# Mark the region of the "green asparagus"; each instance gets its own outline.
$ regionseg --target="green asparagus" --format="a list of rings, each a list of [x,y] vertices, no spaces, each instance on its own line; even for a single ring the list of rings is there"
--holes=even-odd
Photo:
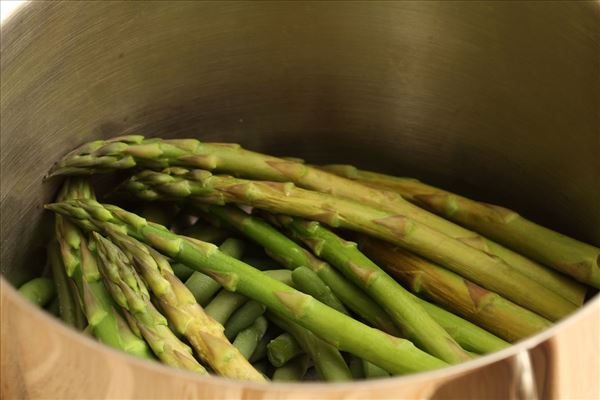
[[[31,280],[19,287],[19,293],[33,303],[41,307],[43,307],[51,301],[56,296],[56,288],[53,280],[45,277],[39,277]]]
[[[57,214],[55,220],[56,238],[59,244],[63,264],[68,277],[73,281],[77,288],[78,295],[91,332],[99,341],[113,347],[143,358],[154,358],[151,351],[146,342],[133,331],[117,310],[114,301],[101,280],[101,275],[96,262],[96,258],[89,249],[88,241],[79,229],[70,221]],[[94,199],[94,194],[88,182],[80,178],[71,178],[64,182],[58,200],[77,199]]]
[[[346,241],[316,222],[303,220],[296,218],[281,216],[278,219],[294,236],[308,245],[318,257],[322,257],[342,272],[348,278],[372,296],[387,312],[402,330],[404,334],[423,349],[443,360],[450,363],[456,363],[470,359],[468,355],[452,338],[412,297],[408,292],[383,270],[358,250],[355,243]]]
[[[95,232],[93,236],[96,243],[100,260],[99,267],[105,280],[106,286],[115,300],[129,317],[134,321],[156,355],[161,361],[168,365],[197,372],[201,374],[207,374],[206,370],[193,356],[191,348],[179,340],[175,334],[169,329],[166,318],[155,308],[150,299],[150,295],[144,283],[126,257],[118,247]]]
[[[110,237],[125,253],[148,285],[158,305],[166,316],[175,331],[186,338],[201,359],[221,375],[246,380],[264,381],[261,375],[257,372],[226,338],[223,332],[224,328],[210,317],[196,302],[192,294],[182,282],[175,277],[167,259],[155,250],[122,233],[109,228],[107,232]]]
[[[376,329],[367,326],[270,277],[266,274],[220,252],[215,245],[198,241],[192,241],[169,231],[165,227],[148,222],[136,215],[113,205],[101,204],[93,200],[72,200],[59,203],[47,204],[45,208],[68,217],[83,228],[103,232],[116,228],[152,246],[174,260],[211,275],[228,288],[266,305],[271,312],[287,318],[309,330],[341,350],[352,353],[373,363],[394,374],[428,370],[443,367],[446,363],[416,348],[410,341],[388,335]]]
[[[154,200],[163,196],[176,199],[190,198],[195,202],[207,202],[219,204],[236,202],[264,209],[271,212],[303,217],[319,221],[335,227],[342,227],[368,234],[407,248],[462,275],[487,288],[498,292],[515,302],[553,320],[560,319],[576,309],[574,304],[520,273],[500,259],[469,246],[437,231],[407,215],[399,215],[341,198],[297,188],[291,183],[282,183],[244,180],[226,176],[214,176],[209,172],[201,170],[189,171],[183,168],[171,168],[162,172],[144,171],[131,178],[125,185],[130,191],[146,200]]]
[[[531,222],[514,211],[498,206],[480,202],[431,186],[414,179],[396,177],[357,169],[348,165],[331,165],[322,167],[328,171],[376,188],[397,192],[406,200],[464,226],[486,235],[495,240],[563,273],[571,276],[584,283],[600,289],[600,249],[576,240]],[[559,274],[553,273],[537,263],[533,263],[514,252],[493,252],[515,267],[522,266],[521,272],[540,282],[578,305],[582,304],[585,297],[585,287],[577,284]]]
[[[398,336],[399,331],[382,308],[360,289],[328,264],[314,257],[309,252],[287,237],[261,218],[250,215],[234,207],[209,206],[196,207],[196,209],[209,213],[229,227],[238,231],[265,248],[269,255],[280,262],[282,266],[291,269],[295,269],[299,267],[307,267],[314,271],[344,305],[374,326],[390,334]]]
[[[524,338],[540,331],[550,326],[550,321],[505,299],[496,293],[487,290],[450,271],[444,269],[405,250],[371,238],[361,237],[358,242],[365,253],[413,291],[422,294],[504,339],[512,342]]]

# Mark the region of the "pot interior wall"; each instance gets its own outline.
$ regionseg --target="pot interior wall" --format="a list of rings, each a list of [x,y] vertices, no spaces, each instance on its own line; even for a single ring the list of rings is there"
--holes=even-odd
[[[31,3],[2,27],[2,176],[2,273],[16,285],[41,268],[43,250],[51,227],[41,206],[54,195],[58,181],[42,182],[42,177],[56,159],[70,149],[90,139],[132,133],[154,136],[194,136],[207,141],[235,141],[253,150],[302,157],[311,162],[347,162],[367,168],[417,178],[482,199],[515,208],[536,221],[600,246],[600,209],[599,60],[597,54],[600,24],[597,2],[530,3],[450,2],[251,3],[239,2],[76,3]]]

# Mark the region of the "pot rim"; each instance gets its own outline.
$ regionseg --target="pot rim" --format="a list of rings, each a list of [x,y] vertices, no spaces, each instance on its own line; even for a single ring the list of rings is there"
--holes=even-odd
[[[594,306],[600,304],[600,292],[589,300],[579,309],[542,332],[518,342],[505,349],[479,357],[469,361],[435,370],[393,377],[343,383],[311,382],[300,383],[266,382],[276,390],[296,389],[301,388],[319,392],[325,392],[329,390],[341,390],[356,389],[358,384],[364,390],[376,385],[381,390],[383,385],[397,386],[398,384],[428,380],[438,380],[464,374],[499,361],[507,359],[523,351],[529,350],[552,337],[559,330],[582,318],[593,310]],[[90,347],[96,351],[108,353],[125,361],[136,364],[140,368],[150,368],[159,373],[195,380],[199,383],[217,380],[227,384],[236,386],[240,389],[265,389],[265,383],[238,380],[215,375],[199,376],[192,372],[173,368],[160,363],[135,357],[107,346],[69,327],[46,311],[31,303],[18,294],[17,290],[0,273],[0,281],[2,297],[6,296],[17,303],[24,309],[34,313],[48,322],[70,340],[75,340],[86,346]]]

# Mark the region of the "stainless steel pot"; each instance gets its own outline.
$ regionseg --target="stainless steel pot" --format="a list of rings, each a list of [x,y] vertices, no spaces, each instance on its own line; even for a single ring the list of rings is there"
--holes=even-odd
[[[194,394],[214,397],[257,396],[299,397],[430,396],[441,383],[518,355],[515,366],[528,367],[526,352],[599,309],[598,295],[581,310],[549,330],[498,353],[443,370],[371,383],[335,385],[253,385],[216,378],[201,378],[119,354],[69,330],[19,298],[10,284],[17,285],[40,270],[49,224],[41,206],[54,195],[58,181],[42,183],[41,178],[55,160],[69,149],[90,139],[134,132],[150,136],[195,136],[208,141],[234,141],[254,150],[302,157],[310,161],[347,162],[400,175],[410,175],[485,200],[509,206],[538,221],[587,242],[600,245],[600,68],[598,55],[600,18],[598,2],[404,2],[145,2],[43,2],[28,4],[2,26],[1,173],[2,353],[3,395],[19,397],[175,397]],[[544,373],[541,395],[553,395],[550,373]],[[535,385],[517,381],[523,395],[531,395]]]

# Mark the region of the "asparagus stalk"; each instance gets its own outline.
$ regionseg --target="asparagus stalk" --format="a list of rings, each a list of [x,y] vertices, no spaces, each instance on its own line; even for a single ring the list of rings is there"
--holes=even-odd
[[[41,307],[43,307],[51,301],[56,296],[56,288],[54,283],[51,279],[43,277],[39,277],[31,280],[19,287],[19,293],[33,303]]]
[[[273,374],[272,381],[290,382],[301,381],[305,374],[308,369],[309,363],[309,357],[306,355],[301,355],[288,362],[284,365],[277,368]]]
[[[262,337],[249,359],[250,363],[256,363],[260,361],[266,360],[267,354],[267,346],[270,341],[274,338],[272,330],[268,329],[266,333]]]
[[[199,304],[205,307],[222,286],[219,283],[209,276],[200,272],[196,271],[186,280],[186,285],[193,294]],[[219,248],[224,253],[235,258],[241,258],[244,248],[244,244],[239,239],[229,238],[223,242]],[[224,323],[226,320],[219,322]]]
[[[550,326],[550,321],[505,299],[496,293],[487,290],[474,283],[400,248],[366,237],[361,237],[358,242],[365,253],[417,294],[423,295],[500,337],[511,342],[522,339],[538,332]]]
[[[500,293],[515,302],[553,320],[560,319],[575,310],[575,305],[531,279],[523,275],[501,260],[445,235],[413,219],[408,215],[399,215],[351,201],[321,193],[296,188],[293,184],[244,180],[226,176],[213,176],[210,172],[199,170],[188,171],[182,168],[172,168],[162,172],[144,171],[130,179],[125,186],[143,199],[154,200],[161,197],[178,198],[190,198],[195,202],[206,202],[220,204],[231,202],[246,204],[272,212],[313,219],[335,227],[342,227],[368,234],[407,248],[464,276],[489,289]]]
[[[267,355],[270,362],[273,366],[278,368],[283,366],[292,359],[304,352],[294,337],[288,333],[283,333],[271,341],[267,346]]]
[[[219,323],[223,325],[227,322],[232,314],[249,300],[247,297],[235,292],[231,292],[223,288],[212,301],[205,308],[207,314]]]
[[[275,315],[269,315],[269,318],[282,329],[290,333],[296,340],[304,351],[312,360],[321,378],[326,381],[352,381],[352,375],[341,354],[336,347],[319,338],[310,331],[302,327],[286,318]]]
[[[431,186],[414,179],[397,177],[361,170],[349,165],[330,165],[321,167],[327,171],[378,189],[396,192],[409,201],[432,212],[491,238],[541,263],[549,266],[586,284],[600,288],[600,249],[573,239],[529,221],[514,211],[498,206],[480,202]],[[586,291],[585,287],[572,281],[566,277],[501,246],[486,239],[487,250],[503,259],[521,272],[578,305],[583,303]],[[466,230],[461,234],[455,227],[458,236],[469,237]]]
[[[48,244],[48,257],[52,270],[53,279],[56,287],[59,311],[60,318],[67,324],[72,326],[77,329],[81,330],[85,328],[85,318],[80,307],[76,292],[71,280],[67,277],[65,269],[60,256],[58,244],[54,239]]]
[[[184,281],[190,278],[191,276],[194,272],[194,270],[180,263],[173,263],[172,268],[174,273],[180,280]]]
[[[249,178],[285,182],[293,182],[298,186],[346,198],[388,211],[394,215],[403,215],[474,247],[499,257],[518,270],[526,270],[530,267],[535,268],[528,260],[489,240],[413,205],[394,192],[371,187],[317,168],[305,165],[297,160],[278,158],[246,150],[235,144],[217,144],[203,143],[195,139],[164,140],[160,139],[146,139],[142,136],[133,135],[87,143],[63,157],[49,172],[49,176],[69,174],[85,174],[98,173],[141,166],[156,168],[171,166],[184,166],[209,170],[215,170]],[[584,278],[598,287],[600,272],[600,253],[597,248],[585,245],[545,230],[526,221],[514,224],[515,228],[502,235],[511,244],[514,232],[519,232],[519,244],[539,258],[551,253],[559,258],[549,257],[555,267]],[[497,220],[510,222],[512,213],[498,212],[494,209],[484,215],[491,215]],[[490,232],[504,229],[508,223],[502,222]],[[530,246],[532,233],[539,237],[534,246]],[[560,286],[560,281],[553,282]]]
[[[66,216],[85,229],[106,232],[116,227],[136,238],[147,243],[174,260],[215,277],[225,286],[266,305],[269,310],[302,326],[343,351],[350,352],[375,364],[394,374],[427,370],[443,367],[446,363],[416,348],[410,341],[390,336],[376,329],[367,326],[270,277],[266,274],[220,252],[217,247],[211,244],[198,241],[192,241],[168,231],[165,227],[147,222],[143,218],[112,205],[104,205],[92,200],[72,200],[59,203],[47,204],[45,208]]]
[[[510,346],[510,344],[482,328],[432,303],[426,301],[416,296],[411,293],[411,297],[439,324],[443,327],[462,348],[468,351],[483,354],[489,353],[503,349]]]
[[[163,225],[169,228],[176,213],[176,209],[171,205],[160,205],[153,203],[144,203],[139,209],[138,214],[143,217],[149,221]]]
[[[224,334],[229,340],[233,340],[241,331],[251,326],[256,320],[258,318],[263,315],[266,310],[265,306],[255,301],[249,301],[236,310],[227,321],[224,326],[225,328]]]
[[[268,325],[268,321],[262,315],[254,321],[254,322],[251,326],[241,331],[236,337],[233,344],[242,354],[247,360],[251,357],[260,341],[266,332]]]
[[[63,264],[68,277],[74,282],[91,333],[101,342],[115,348],[143,358],[153,358],[152,352],[144,340],[139,336],[139,332],[134,332],[117,310],[114,302],[102,281],[95,257],[90,251],[87,240],[79,229],[69,220],[57,215],[55,219],[56,238],[59,244]],[[75,199],[94,199],[94,195],[88,182],[82,179],[72,179],[65,181],[58,200]]]
[[[197,372],[201,374],[207,374],[206,369],[194,359],[191,348],[179,340],[175,334],[169,329],[166,318],[155,308],[150,299],[150,295],[145,285],[127,258],[118,247],[95,232],[93,238],[96,242],[100,261],[99,265],[107,287],[113,297],[130,319],[134,321],[158,358],[167,365]]]
[[[380,378],[389,377],[390,375],[388,372],[367,361],[363,360],[362,361],[362,365],[364,373],[364,375],[366,379],[376,379]]]
[[[229,377],[246,380],[264,381],[263,377],[252,367],[238,350],[228,341],[223,332],[224,327],[211,318],[196,302],[193,296],[183,283],[175,277],[167,259],[155,250],[124,234],[109,228],[105,231],[117,245],[125,252],[148,285],[158,304],[177,333],[184,336],[196,351],[201,360],[210,365],[218,374]]]
[[[349,314],[344,306],[332,292],[330,288],[324,283],[314,271],[306,267],[299,267],[292,271],[292,278],[295,288],[303,292],[312,296],[323,303],[345,314]]]
[[[265,248],[269,255],[280,262],[285,268],[294,269],[301,267],[307,267],[316,273],[342,303],[372,325],[390,334],[398,336],[399,331],[382,308],[360,289],[328,264],[316,258],[309,252],[287,237],[261,218],[247,214],[235,207],[209,206],[196,207],[197,209],[211,214],[229,227],[234,229]]]
[[[281,216],[277,219],[290,231],[293,236],[308,245],[318,257],[322,257],[342,272],[348,278],[368,293],[383,307],[406,336],[426,351],[449,363],[456,363],[470,359],[468,355],[440,325],[414,300],[410,294],[389,275],[358,250],[355,243],[346,241],[316,222],[303,220],[296,218]]]

